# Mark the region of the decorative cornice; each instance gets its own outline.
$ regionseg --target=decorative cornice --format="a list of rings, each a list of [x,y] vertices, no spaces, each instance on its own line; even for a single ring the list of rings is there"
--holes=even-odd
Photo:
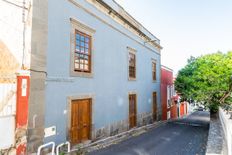
[[[109,16],[121,25],[123,26],[130,31],[139,37],[143,40],[144,40],[144,44],[146,42],[151,45],[160,50],[162,49],[162,47],[159,43],[151,41],[152,39],[145,34],[141,29],[141,27],[145,28],[125,11],[122,8],[121,13],[120,13],[116,11],[110,6],[102,0],[87,0],[89,3],[93,5],[102,12]],[[155,40],[159,41],[158,38],[154,37],[155,39]],[[150,33],[149,30],[148,33]],[[119,5],[118,3],[117,5]]]
[[[73,19],[75,18],[70,18],[70,22],[78,27],[78,29],[82,29],[87,31],[92,34],[93,34],[97,31],[95,30],[83,23],[78,21],[78,20]]]
[[[143,46],[149,50],[160,55],[160,51],[162,48],[158,43],[157,46],[152,46],[156,48],[156,50],[155,50],[150,47],[145,45],[145,42],[142,42],[137,40],[131,36],[125,33],[117,28],[113,25],[106,21],[102,18],[93,13],[93,11],[88,9],[85,7],[81,5],[75,0],[67,0],[71,3],[77,7],[83,10],[100,21],[114,29],[119,32],[131,39],[138,43],[139,44]],[[85,0],[89,2],[91,0]],[[90,4],[94,6],[94,4],[91,4],[90,2]],[[152,44],[150,43],[149,43],[150,45]],[[96,0],[92,0],[94,1]]]

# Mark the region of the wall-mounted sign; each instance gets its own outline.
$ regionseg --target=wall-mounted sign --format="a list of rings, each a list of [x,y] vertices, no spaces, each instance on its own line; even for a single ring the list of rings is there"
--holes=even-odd
[[[51,136],[56,135],[56,126],[52,126],[44,129],[45,137],[47,137]]]
[[[26,96],[27,94],[27,79],[22,79],[21,92],[21,96]]]

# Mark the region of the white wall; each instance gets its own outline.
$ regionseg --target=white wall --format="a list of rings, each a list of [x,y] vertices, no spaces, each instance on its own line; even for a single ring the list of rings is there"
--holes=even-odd
[[[22,8],[23,4],[23,0],[10,0],[9,2],[0,0],[0,41],[2,41],[7,47],[11,53],[16,59],[17,63],[21,64],[23,56],[23,33],[24,25],[23,21],[26,21],[26,25],[29,29],[26,30],[25,41],[29,43],[30,43],[30,32],[29,34],[30,28],[30,22],[28,22],[28,9],[25,9],[24,18],[23,20],[23,10]],[[30,44],[26,44],[26,49],[25,55],[24,62],[25,62],[27,67],[29,67],[30,59],[29,61],[30,50],[26,50],[29,49]],[[26,8],[31,8],[29,7],[30,3],[30,0],[25,0],[26,4],[25,5]]]
[[[14,140],[15,132],[15,117],[12,115],[8,116],[0,117],[0,150],[2,149],[6,149],[10,147],[12,145],[14,145],[15,138]]]

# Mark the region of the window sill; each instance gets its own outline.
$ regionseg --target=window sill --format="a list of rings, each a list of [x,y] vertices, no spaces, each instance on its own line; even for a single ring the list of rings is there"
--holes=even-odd
[[[136,81],[136,78],[130,78],[129,76],[128,81]]]
[[[70,76],[74,77],[78,77],[89,78],[93,78],[93,73],[81,72],[72,71],[70,74]]]

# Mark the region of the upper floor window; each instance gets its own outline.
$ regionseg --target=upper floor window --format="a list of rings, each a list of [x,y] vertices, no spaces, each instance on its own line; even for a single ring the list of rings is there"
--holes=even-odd
[[[127,47],[128,55],[128,80],[136,80],[136,52],[138,52],[134,49],[130,47]]]
[[[136,55],[133,53],[129,52],[129,78],[134,78],[135,80],[136,76]]]
[[[153,81],[156,81],[156,62],[152,62],[152,77]]]
[[[93,77],[93,38],[95,31],[95,30],[84,24],[72,18],[70,18],[71,24],[71,39],[70,37],[71,45],[70,68],[70,72],[71,76],[89,77]]]
[[[77,30],[75,32],[75,48],[74,65],[74,70],[80,72],[91,72],[91,36],[88,35],[84,33]]]

